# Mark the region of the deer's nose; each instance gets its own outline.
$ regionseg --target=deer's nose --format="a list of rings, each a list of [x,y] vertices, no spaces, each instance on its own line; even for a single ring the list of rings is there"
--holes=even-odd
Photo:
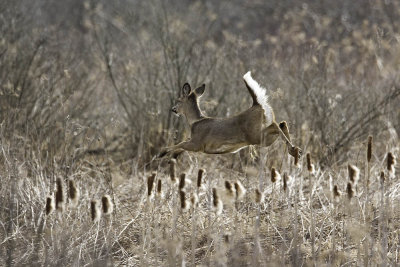
[[[171,111],[175,113],[177,113],[177,109],[174,105],[174,107],[172,107]]]

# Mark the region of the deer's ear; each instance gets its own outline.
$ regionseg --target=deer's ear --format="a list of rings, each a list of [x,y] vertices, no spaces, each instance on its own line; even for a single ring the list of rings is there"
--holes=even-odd
[[[189,84],[190,83],[185,83],[182,88],[182,95],[184,96],[188,96],[191,92],[191,88]]]
[[[205,89],[205,84],[202,85],[194,90],[196,91],[195,92],[197,96],[200,96],[204,93]]]

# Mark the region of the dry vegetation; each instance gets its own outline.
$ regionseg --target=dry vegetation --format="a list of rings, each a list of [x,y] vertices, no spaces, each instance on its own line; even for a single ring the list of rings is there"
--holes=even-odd
[[[207,265],[212,266],[280,266],[285,265],[381,266],[400,265],[400,228],[398,159],[400,155],[400,2],[396,1],[254,1],[54,1],[2,0],[0,4],[0,266],[147,266]],[[173,117],[169,111],[183,83],[188,81],[195,86],[205,82],[207,90],[200,105],[209,116],[229,116],[247,108],[252,101],[240,77],[251,69],[257,80],[271,91],[271,104],[279,121],[288,120],[292,140],[307,154],[296,165],[280,139],[267,149],[250,148],[233,155],[207,155],[185,152],[175,161],[153,159],[161,149],[184,139],[188,134],[183,120]]]

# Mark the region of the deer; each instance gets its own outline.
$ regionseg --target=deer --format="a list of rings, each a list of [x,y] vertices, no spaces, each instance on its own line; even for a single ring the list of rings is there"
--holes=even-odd
[[[171,155],[175,158],[184,151],[201,152],[208,154],[216,154],[235,153],[244,148],[251,145],[255,145],[263,147],[267,147],[273,144],[280,135],[288,148],[288,153],[294,157],[300,157],[302,152],[300,148],[294,146],[291,142],[286,122],[282,121],[279,125],[275,120],[275,116],[272,108],[269,103],[266,89],[260,86],[258,82],[253,79],[249,70],[243,77],[244,82],[253,101],[252,106],[248,109],[234,116],[224,118],[208,117],[204,115],[199,105],[199,101],[205,90],[205,83],[193,90],[187,81],[181,89],[176,104],[171,110],[176,115],[185,117],[191,129],[191,135],[190,139],[169,147],[162,149],[159,155],[160,158],[166,155]]]

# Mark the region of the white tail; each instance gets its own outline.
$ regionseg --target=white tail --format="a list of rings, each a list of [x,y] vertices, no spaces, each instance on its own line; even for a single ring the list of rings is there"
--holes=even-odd
[[[271,107],[268,102],[268,98],[267,91],[265,88],[261,87],[259,83],[253,79],[251,75],[251,71],[248,71],[243,77],[243,78],[247,84],[254,93],[256,96],[258,104],[260,104],[263,108],[266,119],[266,124],[269,125],[273,122],[274,118],[273,117],[273,112]]]

